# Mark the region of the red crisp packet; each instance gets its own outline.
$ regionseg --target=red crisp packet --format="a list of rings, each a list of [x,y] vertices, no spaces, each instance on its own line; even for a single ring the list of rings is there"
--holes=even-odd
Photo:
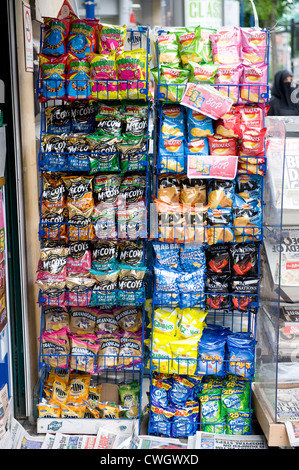
[[[242,138],[240,146],[240,156],[260,156],[264,154],[264,148],[265,140],[266,128],[261,129],[253,128],[247,128],[242,134]]]
[[[220,156],[227,155],[232,156],[236,156],[237,154],[237,146],[236,139],[232,138],[218,138],[215,136],[208,136],[209,143],[210,155],[215,155]]]

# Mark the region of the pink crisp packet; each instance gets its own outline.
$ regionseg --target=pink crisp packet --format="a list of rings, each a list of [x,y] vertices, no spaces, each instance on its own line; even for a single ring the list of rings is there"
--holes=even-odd
[[[217,72],[215,76],[215,85],[225,84],[227,86],[217,86],[216,89],[226,97],[230,98],[234,104],[238,102],[239,98],[239,86],[232,86],[235,85],[239,85],[241,76],[243,71],[243,67],[239,64],[237,65],[222,65],[218,67]]]
[[[241,39],[242,49],[253,49],[257,51],[257,50],[261,48],[264,49],[267,47],[267,32],[258,28],[241,28]]]
[[[233,27],[235,28],[224,28],[219,30],[214,34],[210,34],[211,45],[212,49],[213,61],[216,64],[237,64],[240,62],[241,44],[241,34],[239,28]]]
[[[214,47],[225,47],[236,46],[240,47],[241,45],[241,35],[240,28],[234,27],[232,28],[224,28],[218,29],[216,33],[210,35],[211,46]]]
[[[188,83],[184,94],[182,99],[180,103],[182,105],[200,112],[201,113],[214,119],[218,119],[225,114],[230,110],[233,103],[231,99],[223,96],[223,94],[216,90],[211,86],[207,85],[203,85],[191,83]]]
[[[241,79],[241,85],[240,92],[240,101],[244,103],[262,103],[266,101],[267,97],[261,95],[268,93],[267,85],[268,81],[268,66],[265,64],[261,65],[252,65],[250,66],[244,65],[243,69],[243,73]]]

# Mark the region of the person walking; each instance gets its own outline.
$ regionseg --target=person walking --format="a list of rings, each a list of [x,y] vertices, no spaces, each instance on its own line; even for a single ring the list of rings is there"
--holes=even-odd
[[[295,89],[292,85],[292,74],[287,70],[281,70],[276,73],[274,79],[274,83],[271,92],[271,98],[269,104],[270,105],[269,110],[267,114],[269,116],[288,116],[292,115],[294,116],[299,115],[299,97],[292,95]]]

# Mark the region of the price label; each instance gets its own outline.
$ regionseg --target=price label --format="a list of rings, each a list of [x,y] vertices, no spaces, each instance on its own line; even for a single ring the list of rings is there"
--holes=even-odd
[[[208,156],[192,155],[188,155],[187,166],[187,174],[189,178],[196,178],[200,179],[204,178],[227,179],[233,179],[236,177],[238,161],[238,156]]]

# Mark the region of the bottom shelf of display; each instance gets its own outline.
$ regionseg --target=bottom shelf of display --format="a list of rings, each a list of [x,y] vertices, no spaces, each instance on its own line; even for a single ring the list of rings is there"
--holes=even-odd
[[[58,433],[86,435],[97,435],[100,427],[103,426],[107,427],[107,419],[89,419],[85,418],[81,419],[53,418],[37,418],[37,433],[40,434],[52,433],[50,434]],[[120,419],[118,420],[113,419],[113,431],[120,429],[124,434],[126,430],[128,434],[132,434],[133,427],[137,420]]]

